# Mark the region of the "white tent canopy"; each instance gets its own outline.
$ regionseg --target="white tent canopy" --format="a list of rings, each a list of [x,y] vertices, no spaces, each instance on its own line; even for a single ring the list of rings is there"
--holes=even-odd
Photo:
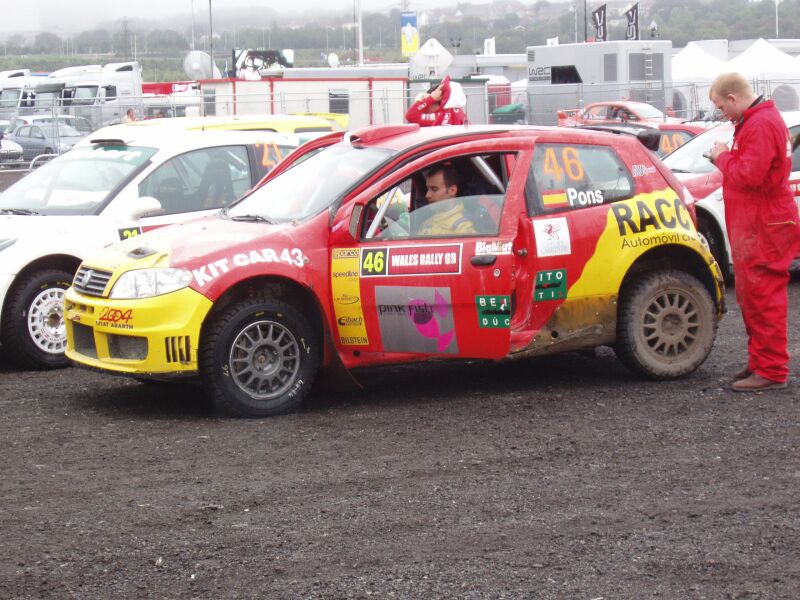
[[[736,57],[728,61],[725,65],[724,72],[737,72],[749,79],[800,79],[800,62],[763,39],[759,39],[746,50]]]
[[[677,53],[672,59],[672,75],[673,81],[689,81],[694,82],[711,81],[720,73],[726,71],[726,63],[720,60],[693,42],[689,42],[686,47]]]

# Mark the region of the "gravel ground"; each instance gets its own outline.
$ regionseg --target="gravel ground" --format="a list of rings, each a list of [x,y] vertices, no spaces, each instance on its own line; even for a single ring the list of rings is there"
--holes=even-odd
[[[73,368],[49,373],[15,371],[0,357],[0,447],[4,459],[0,492],[0,598],[500,598],[639,599],[800,598],[800,375],[800,279],[791,283],[790,344],[794,357],[789,390],[758,394],[734,394],[728,390],[730,375],[743,365],[746,340],[732,292],[714,351],[700,370],[682,381],[655,383],[634,379],[607,350],[513,363],[443,363],[364,371],[362,392],[333,393],[318,388],[300,414],[258,421],[216,418],[196,387],[143,384]]]

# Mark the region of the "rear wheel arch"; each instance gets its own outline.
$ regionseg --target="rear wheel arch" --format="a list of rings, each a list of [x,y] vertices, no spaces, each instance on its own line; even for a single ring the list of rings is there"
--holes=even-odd
[[[671,379],[691,373],[705,361],[713,346],[722,302],[713,274],[703,257],[690,249],[680,246],[663,246],[645,253],[630,268],[620,287],[617,315],[615,350],[618,357],[628,368],[649,379]]]
[[[684,246],[676,245],[664,245],[650,250],[641,255],[629,268],[622,282],[619,295],[622,296],[624,291],[630,286],[635,283],[638,277],[645,273],[657,270],[667,270],[672,269],[686,272],[699,279],[709,293],[719,309],[722,299],[718,295],[717,283],[714,278],[713,272],[702,256],[693,250]]]

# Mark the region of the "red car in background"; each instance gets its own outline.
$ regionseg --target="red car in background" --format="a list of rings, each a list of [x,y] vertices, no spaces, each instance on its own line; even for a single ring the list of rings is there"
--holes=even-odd
[[[669,116],[657,108],[644,102],[626,101],[606,101],[587,104],[583,109],[564,109],[557,111],[559,126],[574,126],[584,124],[615,123],[623,122],[668,123],[682,123],[681,119]]]
[[[628,133],[632,135],[637,135],[644,131],[657,131],[661,134],[657,146],[651,148],[659,157],[663,158],[700,133],[705,131],[706,127],[700,125],[681,123],[673,123],[618,122],[614,123],[596,123],[578,125],[579,128],[614,132],[619,133]]]
[[[565,109],[557,111],[558,119],[558,125],[567,127],[578,126],[610,125],[619,126],[647,126],[659,129],[662,134],[658,152],[659,157],[664,157],[707,128],[701,125],[684,123],[681,119],[671,117],[649,104],[641,102],[620,101],[590,103],[582,109]]]

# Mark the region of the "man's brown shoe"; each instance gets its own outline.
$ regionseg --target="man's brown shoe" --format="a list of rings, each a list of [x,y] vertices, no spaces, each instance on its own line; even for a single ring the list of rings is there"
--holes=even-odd
[[[752,375],[752,371],[746,366],[737,372],[734,376],[734,380],[741,380],[749,377]]]
[[[735,382],[732,386],[732,390],[736,392],[758,392],[786,388],[786,382],[778,382],[763,377],[753,372],[750,376]]]

